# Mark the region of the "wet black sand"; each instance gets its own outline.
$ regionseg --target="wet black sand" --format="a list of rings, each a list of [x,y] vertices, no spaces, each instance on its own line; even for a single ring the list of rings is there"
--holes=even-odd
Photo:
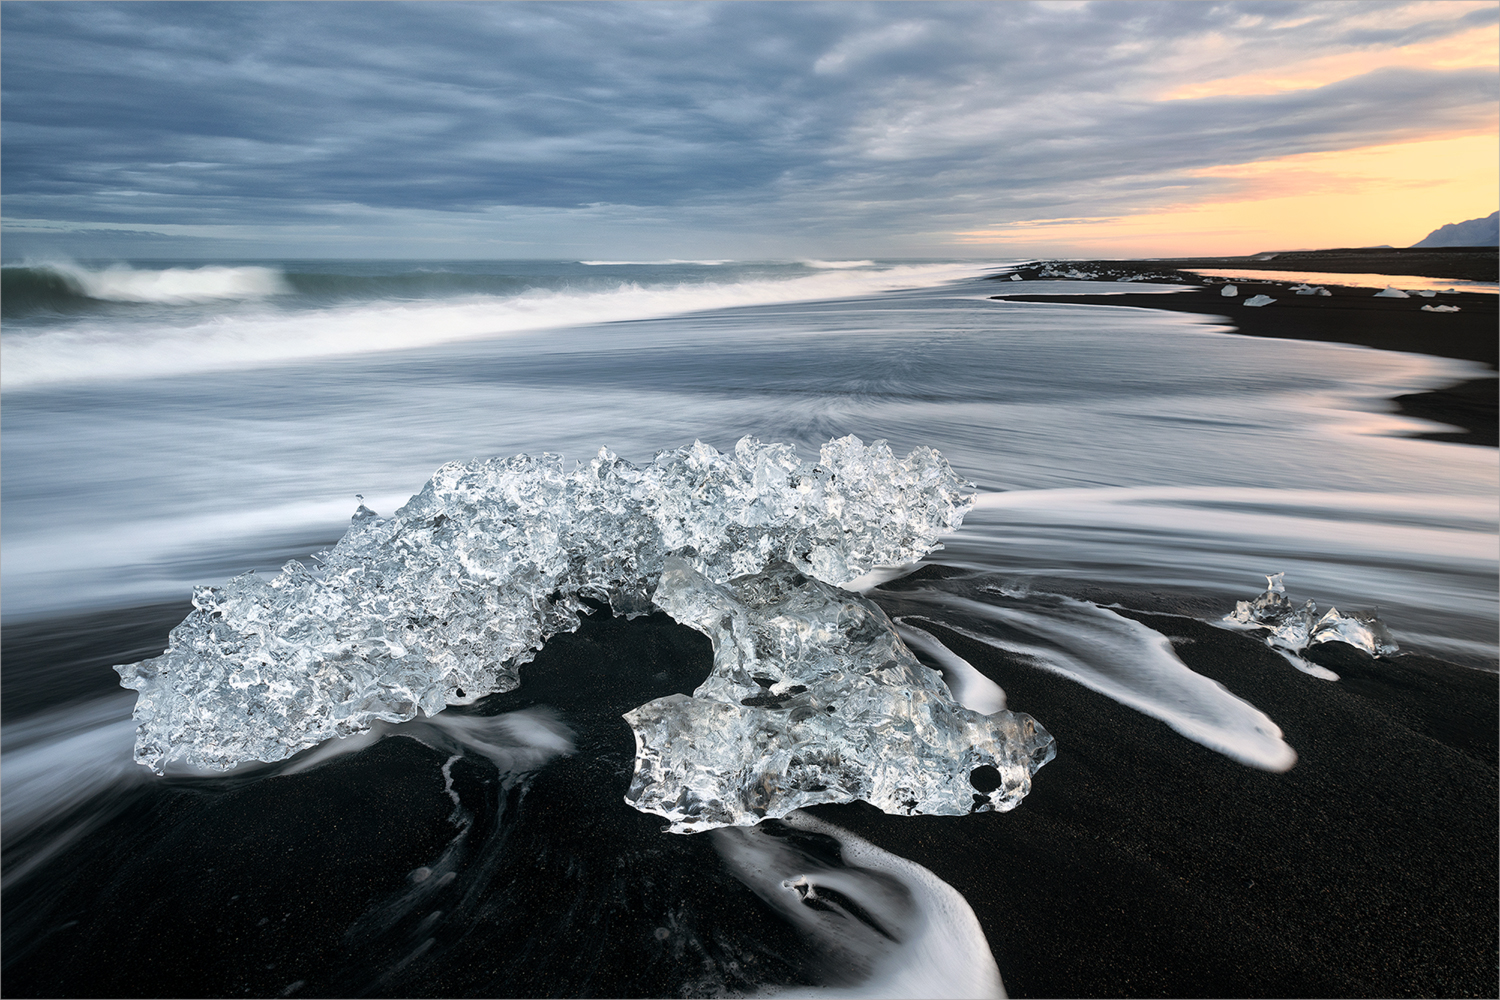
[[[818,958],[723,867],[706,836],[677,837],[623,804],[634,744],[619,714],[649,698],[696,686],[711,665],[707,640],[659,615],[633,621],[594,615],[577,634],[556,637],[523,675],[522,689],[481,702],[485,714],[550,704],[578,731],[578,752],[514,787],[468,757],[452,766],[453,786],[475,821],[459,841],[438,752],[398,737],[299,775],[212,783],[153,780],[127,792],[64,853],[4,894],[4,991],[7,996],[677,996],[817,979]],[[1255,704],[1278,722],[1301,759],[1288,774],[1257,772],[1185,740],[1154,720],[959,635],[929,626],[1053,732],[1059,751],[1017,811],[960,818],[892,818],[861,804],[817,808],[816,813],[932,870],[962,893],[980,918],[1011,996],[1494,996],[1497,983],[1497,677],[1413,655],[1375,663],[1345,647],[1322,647],[1341,683],[1303,676],[1252,638],[1171,614],[1171,596],[1140,594],[1136,618],[1172,637],[1184,661]],[[901,581],[879,599],[899,614]],[[435,874],[419,885],[409,874],[426,866]],[[1181,610],[1204,615],[1202,599]]]
[[[1497,677],[1412,654],[1377,662],[1340,643],[1313,654],[1343,677],[1335,684],[1299,673],[1255,639],[1182,616],[1125,612],[1172,638],[1181,659],[1266,712],[1283,730],[1300,761],[1284,775],[1253,770],[1179,737],[1163,724],[948,630],[929,629],[1007,690],[1010,707],[1036,715],[1057,739],[1058,757],[1039,773],[1032,793],[1014,813],[965,819],[919,818],[901,824],[868,808],[842,807],[826,814],[890,850],[917,858],[965,895],[985,927],[1011,996],[1494,996],[1497,986]]]
[[[1218,287],[1230,279],[1205,277],[1180,269],[1189,267],[1402,274],[1457,279],[1496,281],[1496,251],[1452,248],[1446,251],[1305,251],[1264,258],[1200,258],[1171,260],[1039,262],[1018,270],[1024,279],[1035,279],[1051,264],[1099,275],[1099,280],[1129,280],[1205,286],[1200,290],[1170,294],[1066,295],[1004,294],[1002,300],[1164,309],[1220,317],[1246,335],[1345,343],[1480,362],[1493,370],[1500,366],[1499,295],[1471,292],[1404,299],[1374,297],[1375,288],[1324,283],[1332,296],[1297,296],[1287,290],[1295,281],[1232,279],[1241,294],[1226,299]],[[1401,413],[1461,428],[1421,435],[1431,439],[1495,446],[1500,415],[1496,378],[1478,378],[1434,391],[1400,396],[1395,401]],[[1260,292],[1277,299],[1265,307],[1245,307],[1243,301]],[[1423,313],[1422,305],[1457,305],[1459,313]]]

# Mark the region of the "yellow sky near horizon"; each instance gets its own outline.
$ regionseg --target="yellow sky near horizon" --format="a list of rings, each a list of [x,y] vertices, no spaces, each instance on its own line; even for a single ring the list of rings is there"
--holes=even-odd
[[[1444,224],[1485,216],[1496,209],[1500,190],[1500,146],[1494,132],[1328,153],[1301,154],[1268,161],[1205,170],[1198,173],[1240,182],[1237,197],[1124,217],[1048,220],[956,233],[957,242],[967,245],[1001,245],[1029,253],[1107,253],[1114,256],[1155,256],[1177,254],[1234,255],[1261,251],[1380,245],[1409,246]]]
[[[1410,246],[1441,225],[1489,215],[1500,201],[1500,130],[1494,122],[1484,131],[1430,135],[1414,141],[1334,152],[1309,153],[1197,171],[1196,176],[1228,180],[1235,193],[1183,201],[1169,208],[1116,217],[1025,221],[954,233],[958,244],[1058,255],[1158,256],[1180,254],[1235,255],[1260,251],[1374,245]],[[1486,27],[1429,43],[1390,50],[1339,54],[1258,72],[1202,81],[1167,94],[1162,100],[1193,99],[1225,94],[1269,93],[1318,87],[1383,67],[1500,68],[1500,28]]]

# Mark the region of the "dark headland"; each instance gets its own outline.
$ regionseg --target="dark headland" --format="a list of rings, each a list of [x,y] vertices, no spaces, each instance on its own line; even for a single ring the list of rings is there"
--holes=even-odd
[[[1299,279],[1205,277],[1193,269],[1244,270],[1425,277],[1448,280],[1496,282],[1499,266],[1496,247],[1416,248],[1364,248],[1281,252],[1246,256],[1126,260],[1039,261],[1014,270],[1024,279],[1038,279],[1044,271],[1093,275],[1097,281],[1123,280],[1203,286],[1200,290],[1171,294],[1037,295],[1020,292],[995,297],[1007,300],[1166,309],[1220,317],[1246,335],[1344,343],[1479,362],[1494,370],[1500,362],[1500,338],[1497,334],[1497,294],[1459,291],[1432,298],[1376,298],[1374,292],[1400,279],[1376,285],[1318,281],[1331,295],[1295,295],[1288,290]],[[1497,445],[1497,379],[1489,376],[1432,391],[1401,396],[1394,400],[1403,414],[1462,428],[1422,435],[1432,439],[1491,446]],[[1277,300],[1267,307],[1247,307],[1244,300],[1261,292]],[[1457,313],[1422,312],[1423,305],[1458,306]],[[1242,293],[1234,298],[1223,297],[1219,285],[1233,282]]]

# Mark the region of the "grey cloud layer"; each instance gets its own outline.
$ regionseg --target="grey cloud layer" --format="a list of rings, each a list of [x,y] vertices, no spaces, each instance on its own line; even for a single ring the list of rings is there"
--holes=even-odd
[[[877,4],[53,4],[6,2],[3,11],[4,185],[7,217],[138,224],[262,224],[323,219],[354,211],[472,212],[497,206],[561,209],[604,203],[652,212],[816,229],[915,227],[974,214],[1016,219],[1136,210],[1225,182],[1191,176],[1199,168],[1413,137],[1435,128],[1481,128],[1495,116],[1497,83],[1492,72],[1387,70],[1309,92],[1171,101],[1156,98],[1182,84],[1328,53],[1428,40],[1497,20],[1493,4],[1458,14],[1420,4],[1333,3]]]

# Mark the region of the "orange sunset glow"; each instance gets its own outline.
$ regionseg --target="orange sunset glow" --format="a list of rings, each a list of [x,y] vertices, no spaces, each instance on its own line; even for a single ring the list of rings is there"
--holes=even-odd
[[[1046,220],[955,234],[960,241],[974,246],[1001,242],[1024,252],[1050,253],[1061,247],[1072,253],[1157,256],[1181,253],[1232,255],[1261,251],[1336,246],[1411,245],[1434,228],[1433,220],[1459,220],[1493,209],[1500,186],[1500,157],[1494,132],[1329,153],[1302,154],[1261,162],[1199,171],[1197,175],[1233,180],[1239,189],[1234,197],[1176,206],[1168,210],[1113,218]]]
[[[1140,214],[1017,221],[957,232],[955,242],[974,247],[1004,245],[1022,252],[1159,256],[1183,253],[1230,255],[1277,249],[1383,245],[1406,246],[1423,238],[1437,223],[1479,216],[1495,209],[1500,185],[1500,128],[1494,115],[1483,128],[1425,135],[1403,142],[1328,152],[1307,153],[1195,170],[1190,176],[1229,182],[1197,200],[1189,196],[1166,209],[1145,209]],[[1382,69],[1500,69],[1500,30],[1488,26],[1438,40],[1385,50],[1345,53],[1180,86],[1160,99],[1172,101],[1314,89]]]

